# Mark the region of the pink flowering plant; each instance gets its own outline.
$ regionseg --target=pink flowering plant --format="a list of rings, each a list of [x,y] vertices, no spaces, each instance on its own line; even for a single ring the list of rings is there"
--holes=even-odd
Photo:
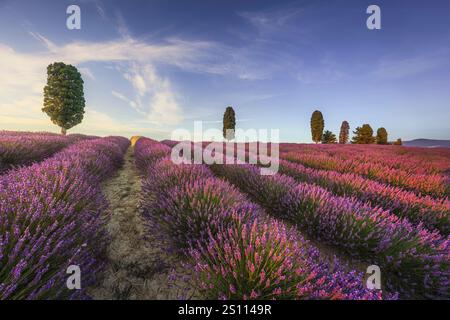
[[[198,246],[190,251],[194,261],[194,277],[191,281],[207,299],[326,299],[382,299],[380,290],[371,291],[363,287],[361,274],[354,272],[344,273],[336,263],[336,270],[329,269],[325,264],[321,263],[317,251],[293,231],[289,229],[283,224],[272,219],[255,219],[250,222],[238,215],[234,214],[235,223],[233,228],[224,228],[215,236],[211,235],[207,246]]]
[[[297,183],[293,178],[282,175],[261,176],[256,166],[244,165],[219,165],[211,167],[216,174],[225,178],[246,193],[275,217],[284,219],[296,225],[314,239],[333,245],[353,256],[381,266],[387,279],[386,283],[389,289],[400,292],[404,297],[448,297],[449,264],[450,258],[449,254],[450,240],[436,232],[430,232],[420,224],[416,226],[380,208],[371,206],[351,197],[338,197],[326,190],[313,184]],[[274,202],[266,204],[266,196],[270,198],[275,189],[279,190],[279,197],[271,198]]]

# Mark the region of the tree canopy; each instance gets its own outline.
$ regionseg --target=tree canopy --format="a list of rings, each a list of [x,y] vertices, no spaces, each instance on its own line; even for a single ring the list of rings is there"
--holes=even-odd
[[[357,144],[371,144],[375,143],[375,138],[373,135],[373,130],[369,124],[363,124],[363,126],[361,127],[357,127],[355,131],[354,130],[354,135],[352,139],[352,143]]]
[[[323,135],[322,138],[321,142],[324,144],[333,144],[337,142],[336,135],[331,132],[332,131],[326,130]]]
[[[235,135],[235,128],[236,124],[235,113],[234,109],[230,106],[228,106],[225,111],[223,118],[223,137],[228,140],[230,140],[234,139]]]
[[[349,131],[350,127],[348,122],[347,121],[343,121],[341,125],[339,137],[339,142],[340,144],[344,144],[348,143],[349,137]]]
[[[60,127],[62,134],[66,134],[66,131],[78,124],[83,120],[85,103],[83,88],[84,83],[80,74],[76,67],[59,62],[48,65],[47,70],[47,84],[44,88],[44,106],[42,109],[50,118],[52,122]]]
[[[377,144],[381,144],[383,145],[388,144],[388,134],[386,129],[382,127],[377,130],[376,140]]]
[[[314,143],[319,143],[322,139],[324,127],[324,119],[322,113],[317,110],[312,113],[310,124],[311,126],[312,141],[316,142]]]

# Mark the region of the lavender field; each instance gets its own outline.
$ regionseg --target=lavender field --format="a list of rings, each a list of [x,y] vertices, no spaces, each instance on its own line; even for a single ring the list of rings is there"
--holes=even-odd
[[[171,160],[172,141],[161,142],[143,137],[130,141],[123,137],[64,136],[42,133],[2,132],[0,143],[4,168],[0,178],[0,299],[352,299],[449,299],[449,202],[448,198],[450,149],[425,150],[421,148],[280,144],[280,172],[274,175],[261,175],[257,164],[176,164]],[[382,289],[368,289],[366,267],[375,264],[382,270]],[[82,288],[74,291],[68,287],[66,269],[74,264],[82,270]],[[358,158],[351,155],[354,150],[358,150]]]
[[[392,315],[381,308],[400,305],[403,318],[419,308],[429,313],[450,302],[450,34],[450,0],[378,0],[374,2],[355,0],[39,0],[0,0],[0,315],[30,311],[28,304],[45,307],[44,316],[95,317],[83,307],[98,305],[104,318],[106,310],[124,319],[139,311],[139,317],[194,319],[253,317],[258,318],[289,318],[332,311],[334,317]],[[68,305],[59,313],[56,304]]]

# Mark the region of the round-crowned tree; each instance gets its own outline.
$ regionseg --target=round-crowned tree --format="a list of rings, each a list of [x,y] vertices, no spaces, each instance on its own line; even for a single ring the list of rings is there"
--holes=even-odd
[[[76,67],[59,62],[55,62],[47,67],[47,84],[44,88],[44,106],[42,109],[50,118],[52,122],[61,128],[61,133],[65,135],[67,130],[78,124],[83,120],[85,103],[83,88],[84,83],[80,74]]]
[[[371,144],[375,143],[376,139],[373,135],[373,130],[369,124],[363,124],[363,126],[361,127],[357,127],[355,131],[354,130],[354,135],[352,139],[352,143],[357,144]]]
[[[321,140],[322,144],[333,144],[337,142],[336,135],[330,131],[328,130],[326,130],[323,135]]]
[[[316,142],[314,143],[319,143],[322,139],[324,127],[324,119],[322,114],[320,111],[316,110],[317,111],[314,111],[311,117],[311,122],[310,120],[311,127],[312,141]]]
[[[236,124],[235,113],[234,109],[230,106],[228,106],[225,111],[223,118],[223,137],[228,140],[230,140],[234,139],[235,135],[235,128]]]
[[[384,144],[382,145],[388,144],[388,135],[387,130],[383,127],[382,127],[377,130],[376,140],[377,144]]]

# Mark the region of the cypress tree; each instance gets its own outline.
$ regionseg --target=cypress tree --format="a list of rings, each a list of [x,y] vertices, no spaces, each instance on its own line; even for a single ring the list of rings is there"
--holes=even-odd
[[[322,139],[324,127],[324,121],[322,113],[317,110],[312,113],[310,124],[311,126],[312,141],[316,142],[314,143],[319,143]]]
[[[343,121],[341,125],[339,137],[339,142],[340,144],[344,144],[348,143],[349,137],[349,129],[350,127],[348,122],[347,121]]]
[[[230,140],[234,139],[235,135],[235,128],[236,124],[235,113],[234,109],[230,106],[228,106],[225,111],[223,118],[223,137],[228,140]]]

